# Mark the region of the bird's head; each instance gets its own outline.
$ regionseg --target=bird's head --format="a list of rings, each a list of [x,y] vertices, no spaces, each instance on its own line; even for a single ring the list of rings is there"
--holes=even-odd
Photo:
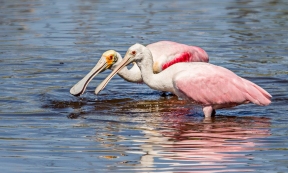
[[[117,52],[113,50],[109,50],[105,52],[104,52],[101,57],[100,59],[93,69],[81,80],[70,89],[70,93],[75,96],[78,96],[84,93],[85,90],[90,81],[98,74],[103,72],[107,69],[112,69],[112,68],[117,66],[121,61],[122,60],[121,55]]]
[[[138,43],[135,44],[129,48],[125,55],[125,56],[122,62],[121,63],[121,64],[125,62],[124,66],[130,64],[132,62],[139,62],[143,60],[145,53],[147,53],[151,54],[151,52],[150,51],[146,51],[149,49],[144,46]]]
[[[103,53],[101,59],[99,60],[103,59],[103,61],[106,61],[106,65],[105,69],[110,69],[113,67],[111,66],[116,66],[117,64],[121,62],[122,61],[118,61],[119,59],[123,59],[118,57],[119,53],[114,50],[109,50]]]

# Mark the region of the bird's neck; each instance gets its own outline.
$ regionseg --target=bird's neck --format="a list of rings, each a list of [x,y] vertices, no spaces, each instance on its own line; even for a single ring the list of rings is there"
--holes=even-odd
[[[143,77],[143,81],[148,85],[148,84],[154,76],[153,69],[152,71],[153,67],[153,58],[152,54],[148,48],[145,48],[142,55],[140,55],[144,57],[139,61],[136,62],[141,71],[142,77]]]
[[[144,82],[143,81],[142,79],[140,70],[136,64],[134,64],[134,66],[129,70],[126,65],[122,70],[121,69],[118,73],[119,76],[125,80],[129,82],[140,83]],[[117,51],[118,62],[121,62],[122,61],[122,57]],[[113,70],[118,66],[117,64],[114,66],[112,66],[111,70]]]
[[[168,80],[163,80],[163,79],[165,75],[161,72],[157,74],[154,74],[153,71],[153,58],[152,54],[148,48],[145,48],[143,52],[143,58],[141,58],[141,60],[136,62],[141,71],[142,77],[145,84],[146,84],[151,88],[157,90],[163,91],[167,91],[172,92],[172,90],[170,89],[166,89],[166,86],[170,85],[169,82],[170,82],[168,78]]]

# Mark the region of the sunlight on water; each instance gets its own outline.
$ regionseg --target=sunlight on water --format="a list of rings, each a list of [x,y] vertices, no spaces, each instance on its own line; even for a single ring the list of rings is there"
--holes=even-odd
[[[287,80],[288,69],[287,48],[287,2],[275,0],[258,1],[254,0],[210,2],[206,0],[197,2],[183,1],[143,1],[139,2],[113,1],[68,0],[58,1],[21,0],[1,2],[0,23],[0,83],[1,87],[0,102],[0,160],[1,172],[160,172],[287,172],[288,157]],[[130,84],[116,76],[98,96],[94,95],[95,87],[108,75],[109,71],[102,73],[90,83],[85,93],[78,98],[69,94],[70,88],[92,69],[105,50],[114,49],[124,55],[128,47],[137,42],[145,45],[160,40],[169,40],[201,47],[209,54],[210,62],[227,68],[266,89],[273,97],[272,104],[266,107],[249,104],[226,110],[218,110],[216,118],[204,119],[201,108],[188,104],[172,95],[162,96],[160,92],[151,90],[143,84]]]

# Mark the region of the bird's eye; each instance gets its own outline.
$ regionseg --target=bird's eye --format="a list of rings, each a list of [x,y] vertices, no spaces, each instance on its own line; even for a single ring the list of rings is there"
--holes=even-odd
[[[111,56],[110,54],[109,60],[112,60],[113,58],[112,54]]]
[[[136,51],[132,51],[131,54],[134,55],[136,54]]]
[[[114,58],[114,62],[116,62],[118,59],[117,54]]]

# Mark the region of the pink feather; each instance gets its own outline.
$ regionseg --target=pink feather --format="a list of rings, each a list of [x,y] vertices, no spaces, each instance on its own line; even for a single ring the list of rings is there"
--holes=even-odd
[[[267,105],[271,103],[271,95],[263,89],[257,85],[249,81],[238,76],[231,71],[222,67],[209,64],[197,67],[192,70],[187,69],[175,74],[173,80],[173,84],[175,89],[175,93],[179,96],[201,105],[207,106],[211,106],[230,107],[245,103],[251,102],[262,106]]]

